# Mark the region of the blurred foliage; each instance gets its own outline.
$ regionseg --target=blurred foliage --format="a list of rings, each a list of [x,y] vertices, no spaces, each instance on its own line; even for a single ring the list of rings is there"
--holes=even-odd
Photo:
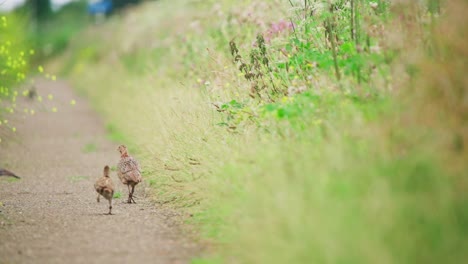
[[[21,106],[21,111],[18,110],[20,104],[18,101],[19,97],[27,97],[31,100],[37,100],[40,106],[43,99],[34,86],[34,77],[40,77],[56,81],[56,76],[47,72],[37,61],[37,56],[36,47],[32,41],[28,30],[31,20],[21,12],[11,12],[0,17],[0,83],[0,144],[3,139],[11,136],[11,134],[16,132],[17,118],[13,121],[15,115],[32,116],[36,113],[35,109],[38,105]],[[48,100],[53,100],[53,94],[47,96]],[[52,107],[51,112],[57,112],[56,107]]]
[[[26,5],[29,5],[32,10],[32,13],[35,20],[39,22],[48,19],[51,15],[52,14],[51,1],[49,0],[29,0]]]
[[[26,43],[23,32],[25,21],[15,16],[4,16],[6,15],[0,17],[0,30],[1,34],[0,43],[0,76],[1,80],[0,85],[0,143],[3,134],[7,130],[15,132],[16,130],[15,126],[10,123],[5,115],[15,113],[17,96],[26,95],[25,92],[18,89],[18,85],[24,81],[29,70],[29,61],[34,52]]]
[[[30,38],[36,47],[37,53],[36,59],[39,61],[46,59],[61,53],[65,50],[70,42],[76,34],[88,25],[91,21],[86,12],[86,1],[74,1],[62,7],[60,10],[49,15],[47,19],[43,20],[38,20],[36,25],[31,28]],[[24,12],[28,13],[29,9],[25,9]]]

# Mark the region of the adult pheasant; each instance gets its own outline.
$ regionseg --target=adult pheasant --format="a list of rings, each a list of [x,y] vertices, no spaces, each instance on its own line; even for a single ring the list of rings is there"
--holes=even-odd
[[[111,215],[112,214],[111,209],[112,211],[112,200],[114,192],[114,186],[109,174],[110,174],[110,170],[108,165],[104,167],[104,172],[102,177],[98,179],[94,185],[95,189],[96,190],[98,194],[97,198],[97,202],[100,202],[100,197],[101,195],[106,199],[109,201],[109,213],[107,214]]]
[[[0,176],[8,176],[20,179],[20,177],[9,171],[5,169],[1,168],[0,169]]]
[[[135,186],[142,181],[141,171],[138,163],[136,159],[129,155],[126,145],[120,145],[117,150],[120,152],[121,158],[119,162],[118,161],[117,172],[118,176],[122,183],[128,187],[129,194],[127,203],[136,203],[133,198],[134,190]]]

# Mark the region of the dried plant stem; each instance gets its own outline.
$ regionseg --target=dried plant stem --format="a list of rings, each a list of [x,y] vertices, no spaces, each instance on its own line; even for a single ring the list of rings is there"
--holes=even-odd
[[[358,47],[359,43],[360,34],[359,25],[360,25],[359,20],[359,1],[355,2],[354,0],[352,1],[353,5],[353,10],[352,8],[353,16],[353,22],[354,32],[353,30],[354,35],[354,39],[356,47]]]
[[[350,28],[351,40],[355,41],[355,33],[354,22],[355,24],[354,18],[355,20],[354,15],[354,0],[351,0],[350,3],[351,7],[350,24]]]
[[[304,19],[307,19],[308,7],[308,1],[306,0],[304,0]]]
[[[336,45],[336,40],[334,35],[335,31],[333,27],[332,18],[333,20],[333,5],[331,5],[330,10],[330,16],[327,18],[326,23],[326,30],[328,34],[329,41],[331,42],[332,53],[334,64],[335,69],[335,73],[337,80],[341,79],[337,58]]]

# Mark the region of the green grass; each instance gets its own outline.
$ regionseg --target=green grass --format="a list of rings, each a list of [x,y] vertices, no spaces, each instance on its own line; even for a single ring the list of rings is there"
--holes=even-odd
[[[98,148],[96,144],[91,142],[92,143],[88,143],[82,148],[82,152],[85,153],[89,153],[96,152]]]
[[[219,258],[195,258],[197,259],[192,259],[190,263],[193,264],[215,264],[220,263],[223,261]]]
[[[69,179],[72,183],[75,183],[83,181],[89,179],[89,177],[87,176],[83,176],[77,175],[79,176],[70,176]]]
[[[0,179],[0,182],[3,182],[1,181],[11,183],[16,182],[22,180],[20,179],[19,179],[11,177],[1,177],[4,179]]]
[[[123,133],[119,131],[115,125],[111,123],[106,126],[107,133],[107,137],[111,140],[115,142],[124,142],[128,141]]]
[[[122,197],[122,193],[118,191],[119,192],[115,192],[113,196],[113,198],[121,198]]]

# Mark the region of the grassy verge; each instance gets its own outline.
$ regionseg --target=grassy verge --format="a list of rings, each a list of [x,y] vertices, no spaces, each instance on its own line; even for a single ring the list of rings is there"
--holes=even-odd
[[[466,149],[466,88],[463,38],[466,4],[456,0],[443,9],[440,21],[427,13],[431,10],[417,4],[406,5],[357,1],[352,14],[343,0],[330,9],[320,6],[289,6],[288,1],[170,1],[158,1],[146,4],[97,28],[89,29],[74,41],[56,65],[65,65],[71,80],[112,125],[110,129],[117,140],[130,142],[143,162],[146,182],[154,189],[155,202],[179,208],[195,215],[189,221],[199,226],[204,240],[214,242],[213,257],[193,262],[290,263],[458,263],[467,256],[463,249],[467,244]],[[350,33],[350,19],[357,30]],[[289,15],[294,23],[287,23]]]

